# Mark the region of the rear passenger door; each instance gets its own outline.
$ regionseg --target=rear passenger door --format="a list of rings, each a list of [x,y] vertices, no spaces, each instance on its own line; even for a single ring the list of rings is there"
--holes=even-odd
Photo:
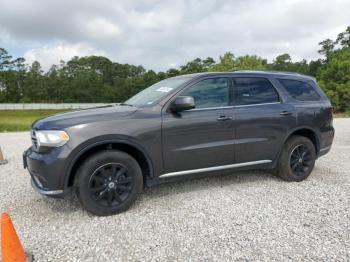
[[[235,157],[236,163],[242,163],[263,160],[275,160],[287,134],[296,124],[295,110],[293,106],[284,102],[278,92],[269,79],[260,77],[234,77],[232,80],[234,97],[233,97],[235,121]]]

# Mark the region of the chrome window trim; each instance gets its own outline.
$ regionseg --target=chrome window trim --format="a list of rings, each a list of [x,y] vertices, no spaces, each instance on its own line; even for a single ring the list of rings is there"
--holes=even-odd
[[[225,106],[221,107],[217,107],[203,108],[196,108],[188,110],[185,110],[185,112],[197,111],[210,110],[226,109],[232,108],[235,106]]]
[[[188,170],[173,172],[163,174],[160,176],[161,178],[165,177],[169,177],[185,175],[198,173],[214,171],[229,169],[233,168],[249,166],[254,165],[270,163],[273,161],[271,160],[259,160],[257,161],[245,162],[241,163],[226,165],[210,167],[197,169]]]
[[[185,110],[185,112],[195,111],[210,110],[227,109],[232,108],[243,107],[247,107],[263,105],[282,104],[281,103],[283,102],[273,102],[269,103],[261,103],[257,104],[241,105],[227,106],[219,107],[203,108],[196,108],[188,110]]]
[[[248,107],[252,106],[265,105],[266,105],[281,104],[280,100],[279,102],[262,103],[256,104],[241,105],[237,105],[233,107]]]

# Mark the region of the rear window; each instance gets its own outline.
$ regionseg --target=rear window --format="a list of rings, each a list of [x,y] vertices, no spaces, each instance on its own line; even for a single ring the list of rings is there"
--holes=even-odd
[[[279,79],[279,81],[284,87],[290,96],[297,100],[302,101],[316,101],[320,100],[320,96],[319,95],[310,84],[301,81],[295,80]]]

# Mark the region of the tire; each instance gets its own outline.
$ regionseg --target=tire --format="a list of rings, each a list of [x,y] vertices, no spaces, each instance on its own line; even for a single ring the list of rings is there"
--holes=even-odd
[[[138,193],[143,189],[143,178],[141,169],[136,160],[127,153],[115,150],[110,150],[97,153],[87,158],[79,168],[77,174],[75,182],[77,195],[80,202],[86,210],[96,215],[101,216],[113,215],[128,210],[135,200]]]
[[[316,158],[316,152],[314,144],[307,138],[302,136],[292,136],[285,143],[280,156],[277,168],[277,174],[283,179],[287,181],[293,181],[298,182],[302,181],[308,177],[311,173],[314,167],[315,162]]]

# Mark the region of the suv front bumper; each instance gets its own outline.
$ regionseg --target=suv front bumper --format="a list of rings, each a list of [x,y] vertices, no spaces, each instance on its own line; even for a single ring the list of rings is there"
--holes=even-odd
[[[43,195],[49,196],[56,197],[60,198],[64,196],[65,194],[64,190],[50,190],[46,188],[44,188],[36,178],[35,176],[31,175],[32,176],[31,181],[31,185],[35,191]]]
[[[64,163],[65,158],[59,158],[62,153],[62,149],[54,149],[50,152],[46,154],[40,154],[32,150],[32,147],[23,152],[23,164],[24,168],[27,168],[31,177],[31,184],[34,189],[39,193],[48,196],[52,197],[61,198],[65,196],[70,190],[70,188],[65,188],[64,184],[65,180],[65,176],[61,173],[64,169]]]

